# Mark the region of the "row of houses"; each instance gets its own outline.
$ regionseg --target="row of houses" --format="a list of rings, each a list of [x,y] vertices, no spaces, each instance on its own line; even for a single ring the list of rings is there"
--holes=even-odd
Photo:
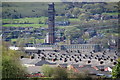
[[[80,73],[86,72],[89,74],[87,75],[96,76],[104,76],[108,78],[112,77],[111,73],[112,71],[112,67],[106,66],[108,67],[104,66],[96,66],[98,65],[94,66],[88,65],[72,64],[63,64],[65,63],[59,64],[53,63],[45,60],[41,60],[39,61],[32,59],[27,59],[23,58],[22,60],[21,58],[22,65],[25,66],[26,66],[30,73],[42,72],[41,71],[41,66],[43,66],[45,64],[49,65],[51,67],[58,67],[65,68],[69,71],[71,71],[71,70],[75,72]]]

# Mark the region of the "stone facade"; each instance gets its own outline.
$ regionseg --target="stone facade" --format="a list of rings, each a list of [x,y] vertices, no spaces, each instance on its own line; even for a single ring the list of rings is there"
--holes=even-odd
[[[79,50],[81,52],[97,52],[101,51],[101,49],[100,45],[96,44],[72,44],[68,45],[32,45],[33,48],[34,47],[36,47],[38,49],[39,48],[43,48],[41,49],[48,50],[45,48],[51,48],[51,50],[62,50],[75,51]],[[30,46],[27,47],[32,47]]]

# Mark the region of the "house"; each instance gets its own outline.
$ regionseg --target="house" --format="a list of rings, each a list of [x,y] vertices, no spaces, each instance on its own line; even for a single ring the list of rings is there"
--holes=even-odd
[[[71,23],[68,21],[56,21],[55,24],[57,26],[67,26]]]
[[[112,72],[112,68],[111,67],[107,67],[103,70],[106,71]]]
[[[68,21],[55,21],[55,25],[58,26],[67,26],[71,23]],[[48,21],[45,23],[48,24]]]

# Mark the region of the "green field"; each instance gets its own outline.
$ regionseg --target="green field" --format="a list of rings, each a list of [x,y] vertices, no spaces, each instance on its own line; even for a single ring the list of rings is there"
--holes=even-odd
[[[57,29],[65,29],[69,27],[69,28],[74,26],[56,26]]]
[[[3,23],[32,23],[37,24],[40,23],[38,22],[45,23],[48,18],[46,17],[41,17],[35,18],[37,17],[29,18],[25,17],[27,18],[14,19],[3,19],[3,21],[2,19]]]
[[[101,14],[110,15],[116,15],[120,14],[120,13],[103,13]]]
[[[44,39],[38,39],[30,38],[32,39],[27,39],[28,43],[44,43]],[[18,39],[11,39],[11,42],[15,42],[19,40],[20,42],[25,41],[24,38],[20,38],[20,40]]]
[[[2,23],[8,23],[1,26],[6,27],[36,27],[34,28],[39,27],[47,27],[46,23],[45,25],[47,18],[48,17],[41,17],[35,18],[37,17],[29,18],[25,17],[27,18],[13,19],[5,19],[1,20],[4,22]]]
[[[78,21],[79,23],[80,19],[76,18],[72,18],[68,20],[71,22],[75,22]]]
[[[6,24],[2,26],[5,27],[32,27],[36,28],[41,27],[47,27],[47,25],[43,24]]]

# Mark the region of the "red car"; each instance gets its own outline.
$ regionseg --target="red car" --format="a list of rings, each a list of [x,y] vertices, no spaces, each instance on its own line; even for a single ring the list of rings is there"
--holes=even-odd
[[[34,73],[26,75],[26,77],[45,77],[40,73]]]

